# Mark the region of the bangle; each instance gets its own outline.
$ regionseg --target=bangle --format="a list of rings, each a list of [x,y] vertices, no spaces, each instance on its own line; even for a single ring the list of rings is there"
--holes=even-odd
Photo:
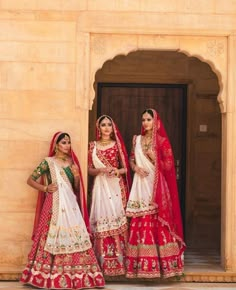
[[[48,190],[48,186],[46,184],[44,187],[44,190],[42,191],[47,192]]]
[[[119,169],[116,169],[115,176],[119,177],[120,175]]]

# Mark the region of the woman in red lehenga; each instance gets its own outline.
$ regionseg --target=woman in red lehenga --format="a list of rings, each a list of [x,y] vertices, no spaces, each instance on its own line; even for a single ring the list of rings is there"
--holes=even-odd
[[[183,254],[185,247],[183,236],[181,216],[178,195],[172,149],[163,125],[156,111],[152,109],[146,109],[142,115],[142,130],[141,135],[133,137],[133,147],[130,162],[131,167],[135,173],[126,211],[127,216],[131,217],[130,230],[130,234],[127,249],[127,271],[126,276],[129,278],[154,278],[159,277],[166,278],[176,276],[181,276],[183,273]]]
[[[128,164],[128,159],[124,143],[116,125],[109,116],[103,115],[97,120],[96,129],[97,141],[94,141],[89,144],[89,174],[95,177],[92,192],[92,198],[90,214],[90,221],[95,253],[100,263],[104,275],[108,276],[125,275],[125,260],[128,231],[128,225],[125,210],[127,202],[129,189],[130,179]]]
[[[79,162],[71,147],[71,142],[70,137],[67,133],[57,132],[54,136],[52,140],[48,157],[43,160],[28,179],[28,184],[34,188],[40,191],[38,198],[33,236],[33,244],[28,257],[28,263],[22,274],[21,282],[32,285],[39,288],[52,289],[76,289],[100,287],[104,287],[104,278],[96,259],[91,243],[89,235],[89,225],[88,216],[85,199],[85,195],[82,177]]]

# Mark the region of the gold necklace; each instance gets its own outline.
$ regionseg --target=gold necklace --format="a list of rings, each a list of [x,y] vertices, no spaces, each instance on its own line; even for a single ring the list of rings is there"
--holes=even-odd
[[[105,140],[107,139],[103,140],[105,139],[101,139],[100,138],[99,143],[101,146],[105,146],[111,144],[113,140],[111,139]]]
[[[56,156],[57,159],[60,159],[65,162],[68,160],[68,156]]]
[[[152,137],[150,136],[145,136],[143,139],[143,146],[145,151],[147,151],[151,148],[152,144]],[[149,142],[147,141],[150,140]]]

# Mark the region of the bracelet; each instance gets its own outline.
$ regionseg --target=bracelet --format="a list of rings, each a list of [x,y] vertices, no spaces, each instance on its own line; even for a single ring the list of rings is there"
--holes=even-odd
[[[120,175],[119,169],[116,169],[115,176],[117,177],[121,176]]]
[[[42,191],[47,192],[48,190],[48,186],[46,184],[44,187],[44,190]]]

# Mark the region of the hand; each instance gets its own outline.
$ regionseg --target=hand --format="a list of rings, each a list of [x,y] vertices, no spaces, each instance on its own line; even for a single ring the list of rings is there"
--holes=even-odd
[[[111,177],[119,177],[120,176],[120,172],[118,168],[112,168],[109,173],[108,176]]]
[[[149,174],[149,172],[142,168],[137,166],[137,164],[134,169],[136,173],[142,177],[142,178],[148,176]]]
[[[106,167],[104,168],[100,168],[99,171],[100,174],[105,174],[110,177],[112,177],[114,173],[113,170],[113,168],[111,167]]]
[[[53,193],[57,191],[58,189],[58,187],[56,183],[51,183],[53,184],[49,184],[47,187],[47,192],[49,193]]]

